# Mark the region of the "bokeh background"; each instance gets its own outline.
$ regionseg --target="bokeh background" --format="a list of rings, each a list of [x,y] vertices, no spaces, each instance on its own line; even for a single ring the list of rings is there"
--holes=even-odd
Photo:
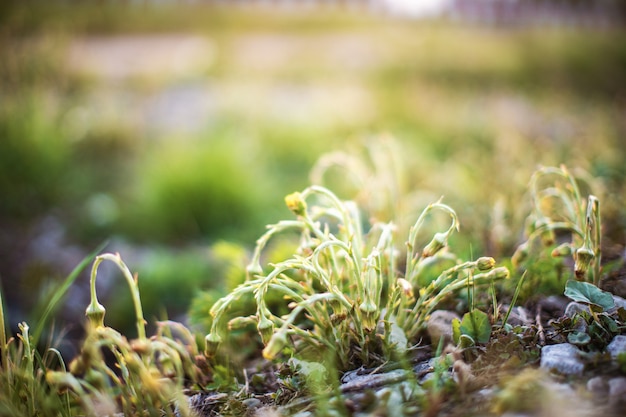
[[[522,236],[529,176],[540,165],[564,164],[598,179],[594,191],[602,197],[607,240],[624,245],[626,185],[626,8],[618,1],[521,0],[404,2],[399,0],[205,1],[121,1],[65,2],[5,1],[0,8],[0,277],[7,314],[12,326],[21,321],[35,322],[58,284],[87,254],[106,241],[106,251],[119,251],[133,271],[137,271],[148,320],[167,317],[184,321],[194,297],[196,311],[210,308],[201,303],[228,286],[224,279],[235,279],[265,224],[290,217],[282,197],[310,185],[309,172],[322,154],[339,150],[368,158],[366,150],[390,139],[400,151],[407,191],[423,191],[425,204],[442,196],[459,213],[462,229],[456,246],[473,255],[511,256]],[[132,308],[125,282],[113,270],[104,270],[99,289],[109,324],[132,335]],[[57,317],[57,329],[79,330],[88,300],[88,270],[72,286]]]

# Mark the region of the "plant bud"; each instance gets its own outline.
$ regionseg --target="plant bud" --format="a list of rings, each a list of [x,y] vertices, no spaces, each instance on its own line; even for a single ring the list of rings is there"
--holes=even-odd
[[[434,235],[432,240],[425,246],[422,252],[422,256],[426,258],[434,255],[438,252],[443,248],[444,248],[447,242],[448,234],[439,232]]]
[[[236,317],[232,319],[228,322],[228,326],[229,330],[236,330],[244,328],[252,324],[257,322],[257,317],[255,316],[249,316],[245,317]]]
[[[307,207],[306,203],[302,197],[301,193],[297,192],[293,192],[295,193],[290,194],[285,197],[285,202],[288,208],[295,214],[299,216],[304,215],[306,211]]]
[[[480,257],[476,262],[476,263],[478,270],[482,271],[486,271],[490,270],[494,267],[496,263],[494,258],[490,257]]]
[[[93,302],[87,307],[86,311],[86,315],[88,319],[90,324],[95,328],[104,327],[104,318],[106,311],[103,305],[99,304],[97,301],[93,300]]]
[[[565,257],[569,256],[573,254],[573,248],[571,244],[566,242],[558,246],[551,252],[551,256],[556,258],[561,257]]]
[[[376,322],[378,314],[378,310],[375,304],[372,301],[368,300],[360,304],[359,308],[362,313],[362,321],[364,329],[368,332],[370,332],[374,330],[376,326]]]
[[[510,276],[509,270],[505,267],[499,267],[492,270],[487,273],[487,277],[494,280],[505,279],[509,278]]]
[[[265,347],[262,352],[264,358],[268,360],[273,360],[282,350],[288,343],[286,331],[279,331],[273,335]]]
[[[217,351],[218,347],[222,340],[222,339],[217,332],[210,332],[205,338],[205,353],[204,351],[206,357],[210,358],[214,357]]]
[[[263,344],[267,345],[273,336],[274,332],[274,325],[272,321],[266,317],[267,316],[262,315],[258,322],[257,329],[261,337]]]
[[[332,309],[333,313],[331,316],[331,322],[336,325],[346,319],[347,315],[347,310],[341,302],[337,300],[331,300],[329,303]]]
[[[585,277],[591,263],[595,256],[592,250],[586,247],[581,247],[576,251],[575,256],[575,275],[578,280],[584,280]]]

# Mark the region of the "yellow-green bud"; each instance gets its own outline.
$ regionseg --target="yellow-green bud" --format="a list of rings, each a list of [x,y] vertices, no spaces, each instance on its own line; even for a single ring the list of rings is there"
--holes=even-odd
[[[97,301],[93,300],[87,308],[86,311],[86,315],[88,319],[90,324],[95,328],[102,327],[104,326],[104,318],[106,311],[103,305],[99,304]]]
[[[422,257],[429,257],[434,255],[438,252],[443,248],[444,248],[447,242],[448,234],[439,232],[434,235],[432,240],[425,246],[422,252]]]
[[[228,326],[229,330],[236,330],[241,329],[247,327],[247,326],[257,322],[257,317],[255,316],[247,316],[245,317],[236,317],[232,319],[228,322]]]
[[[575,275],[578,280],[584,280],[586,274],[592,261],[596,257],[592,250],[586,247],[581,247],[576,251],[575,256]]]
[[[346,319],[347,315],[347,310],[343,304],[338,300],[331,300],[329,303],[332,309],[333,313],[331,316],[331,321],[333,324],[337,324],[341,322]]]
[[[305,211],[306,213],[307,206],[305,201],[302,197],[301,193],[297,192],[293,192],[295,193],[290,194],[285,197],[285,202],[288,208],[295,214],[299,216],[304,215]]]
[[[274,325],[272,321],[266,317],[267,316],[262,315],[258,322],[257,329],[261,337],[263,343],[267,345],[271,339],[274,333]]]
[[[376,326],[376,322],[378,317],[378,308],[371,300],[367,300],[360,304],[359,309],[362,313],[362,321],[364,329],[368,332],[370,332],[374,330]]]
[[[220,343],[221,343],[222,339],[217,332],[210,332],[205,338],[205,353],[204,351],[206,357],[210,358],[214,357],[216,353]]]
[[[551,251],[551,256],[556,258],[559,257],[566,257],[572,255],[573,251],[573,248],[571,244],[566,242],[560,245],[553,249],[552,253]]]
[[[480,257],[476,262],[476,263],[478,270],[482,271],[486,271],[490,270],[494,267],[496,263],[494,258],[490,257]]]
[[[273,360],[282,350],[288,343],[286,331],[279,331],[272,336],[262,352],[264,358],[268,360]]]
[[[509,278],[510,276],[509,270],[505,267],[499,267],[497,268],[490,270],[492,271],[487,272],[487,277],[494,280],[505,279]]]

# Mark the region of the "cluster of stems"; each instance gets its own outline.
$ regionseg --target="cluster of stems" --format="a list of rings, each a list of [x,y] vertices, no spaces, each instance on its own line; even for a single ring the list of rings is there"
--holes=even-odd
[[[180,324],[171,322],[158,322],[158,332],[150,338],[146,337],[145,325],[137,281],[118,254],[107,254],[96,256],[91,273],[91,301],[85,312],[88,319],[87,336],[80,353],[69,365],[69,372],[49,370],[46,374],[47,382],[58,389],[72,392],[88,415],[98,415],[104,408],[113,412],[120,410],[127,416],[145,412],[151,415],[174,415],[176,404],[179,415],[190,415],[187,403],[182,393],[185,381],[189,379],[195,380],[200,377],[194,359],[198,354],[195,339],[191,333]],[[120,269],[129,286],[134,303],[138,338],[130,341],[118,332],[104,324],[105,308],[97,301],[96,280],[99,266],[104,261],[111,261]],[[103,351],[110,351],[115,361],[113,366],[104,359]],[[172,329],[176,332],[178,339],[172,338]]]
[[[263,356],[272,360],[287,347],[296,348],[308,345],[333,351],[341,366],[346,367],[354,351],[359,352],[363,362],[368,363],[372,342],[382,339],[383,350],[392,352],[398,341],[389,329],[393,323],[403,330],[408,341],[414,340],[425,325],[426,318],[446,296],[469,285],[485,284],[508,277],[507,268],[495,268],[495,260],[486,257],[470,262],[459,262],[423,288],[418,285],[422,262],[446,249],[449,236],[459,228],[455,211],[440,202],[427,206],[411,229],[406,246],[405,274],[399,273],[400,253],[395,244],[395,228],[393,223],[374,222],[366,232],[358,209],[354,203],[341,201],[329,190],[320,186],[312,186],[286,197],[286,204],[297,217],[268,226],[267,232],[259,239],[247,272],[247,280],[229,294],[215,303],[209,312],[213,318],[211,330],[205,339],[207,356],[213,356],[223,338],[227,322],[230,328],[255,323],[264,344]],[[262,251],[272,237],[287,230],[295,230],[301,233],[300,246],[289,259],[261,268]],[[419,250],[420,233],[426,220],[435,210],[450,215],[450,227],[435,234],[431,241]],[[253,316],[229,318],[227,312],[233,303],[245,296],[253,297],[257,311]],[[282,295],[291,311],[285,315],[274,314],[265,298],[269,292]],[[309,200],[315,201],[309,208]],[[400,350],[407,346],[396,346]]]
[[[564,166],[560,167],[545,167],[537,170],[531,178],[530,189],[533,205],[533,213],[529,217],[530,221],[528,239],[518,249],[512,260],[521,263],[528,255],[531,243],[541,238],[542,243],[547,246],[557,245],[552,249],[552,257],[572,256],[574,260],[574,275],[577,280],[590,282],[597,285],[600,279],[601,259],[601,227],[600,206],[598,198],[590,194],[585,201],[582,196],[575,177]],[[569,234],[571,238],[567,241],[556,245],[556,234],[560,235]]]

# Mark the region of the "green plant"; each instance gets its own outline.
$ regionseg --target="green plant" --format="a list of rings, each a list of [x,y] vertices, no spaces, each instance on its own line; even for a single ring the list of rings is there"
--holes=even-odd
[[[72,416],[76,414],[67,393],[59,394],[49,386],[45,378],[46,372],[54,366],[61,367],[65,372],[65,364],[59,351],[53,347],[48,347],[43,355],[37,350],[38,344],[44,331],[44,327],[71,285],[100,249],[100,247],[76,266],[63,282],[53,293],[50,301],[39,317],[39,322],[32,333],[28,324],[23,322],[18,325],[19,331],[17,338],[9,337],[5,325],[4,307],[1,291],[0,295],[0,415],[7,416],[33,416],[45,410],[50,415]]]
[[[522,264],[529,269],[542,258],[543,247],[552,247],[551,256],[557,259],[572,255],[574,262],[574,273],[577,280],[590,282],[597,285],[600,279],[601,265],[601,231],[600,204],[597,196],[589,195],[586,200],[582,198],[577,179],[564,166],[558,167],[542,167],[534,173],[530,182],[530,190],[533,206],[532,212],[528,218],[528,236],[526,241],[519,246],[512,259],[514,264]]]
[[[377,357],[391,358],[406,351],[409,342],[413,342],[424,327],[427,316],[445,299],[466,286],[485,284],[510,276],[505,267],[495,268],[495,260],[486,256],[475,261],[460,262],[442,272],[427,285],[418,285],[424,263],[446,251],[449,236],[459,227],[456,213],[447,205],[437,202],[425,208],[411,229],[406,244],[406,257],[403,275],[397,272],[401,264],[400,252],[395,243],[393,223],[374,222],[365,232],[358,207],[354,203],[341,201],[327,188],[311,185],[301,193],[290,194],[285,199],[287,205],[296,216],[297,220],[284,220],[268,227],[268,231],[258,239],[246,281],[214,304],[210,311],[213,318],[211,330],[205,339],[207,356],[214,356],[225,334],[226,324],[231,329],[251,323],[255,323],[264,345],[263,354],[266,359],[274,359],[285,349],[303,353],[325,349],[333,353],[340,369],[347,369],[359,363],[373,363]],[[288,259],[270,265],[264,270],[261,265],[262,252],[269,240],[278,233],[295,230],[301,233],[300,245]],[[450,217],[450,227],[438,233],[420,250],[418,243],[422,226],[436,212],[441,212]],[[257,309],[254,315],[228,319],[228,309],[240,298],[252,295]],[[266,298],[271,293],[281,294],[291,311],[286,315],[278,315],[269,308]]]
[[[88,320],[87,335],[79,355],[69,364],[69,370],[46,370],[45,375],[46,382],[61,392],[67,392],[68,398],[87,415],[99,415],[117,412],[119,406],[125,415],[185,415],[189,415],[188,405],[182,389],[189,380],[199,383],[205,373],[201,371],[196,362],[198,352],[194,336],[182,324],[171,322],[157,322],[157,333],[149,339],[146,335],[145,325],[137,281],[118,254],[103,254],[96,257],[91,271],[91,301],[86,310]],[[122,272],[129,286],[133,300],[138,338],[130,341],[114,329],[104,325],[105,309],[98,301],[95,288],[98,268],[103,261],[113,262]],[[104,352],[110,352],[113,364],[105,359]]]

